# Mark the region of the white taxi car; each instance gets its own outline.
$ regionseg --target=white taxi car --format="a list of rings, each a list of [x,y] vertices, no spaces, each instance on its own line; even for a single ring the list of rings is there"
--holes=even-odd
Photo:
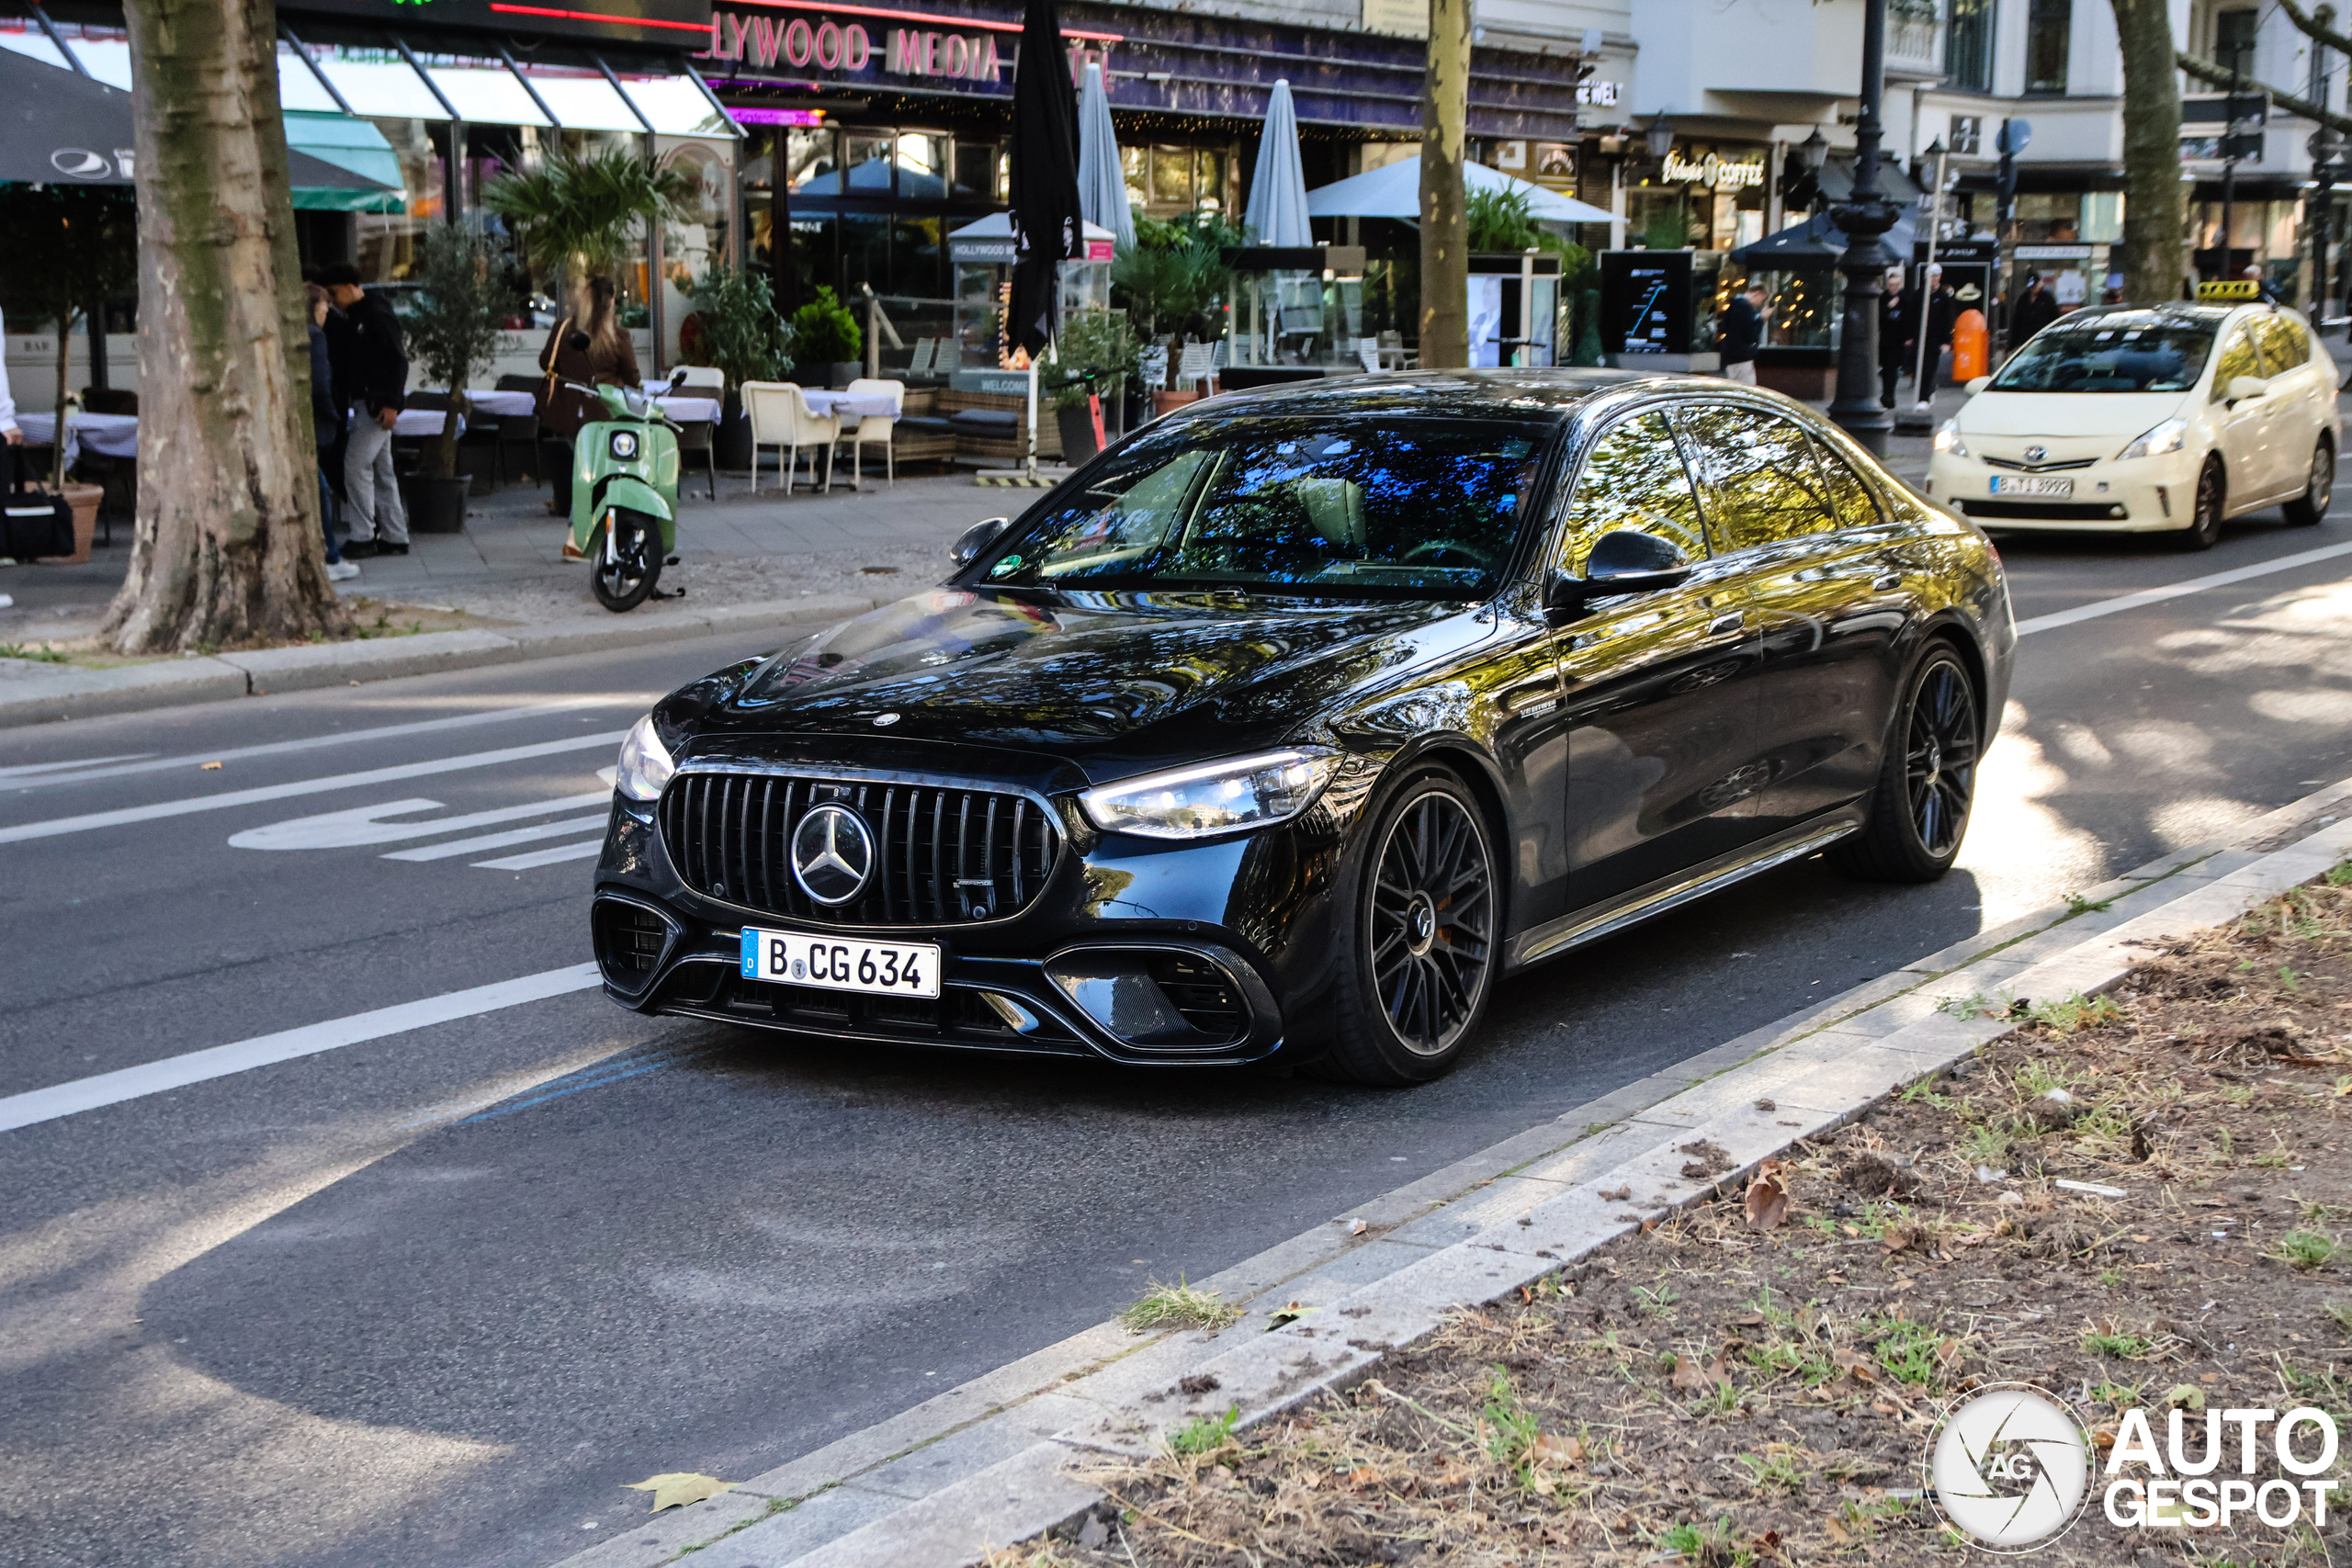
[[[2074,310],[2035,335],[1990,379],[1970,383],[1974,395],[1936,434],[1928,492],[1989,529],[2174,533],[2185,548],[2211,548],[2224,520],[2277,503],[2292,525],[2316,525],[2327,510],[2341,439],[2335,365],[2301,315],[2269,304],[2183,304],[2154,307],[2109,307]]]

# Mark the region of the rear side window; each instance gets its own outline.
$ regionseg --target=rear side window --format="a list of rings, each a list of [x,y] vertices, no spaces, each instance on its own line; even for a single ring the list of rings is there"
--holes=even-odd
[[[1815,437],[1815,453],[1826,474],[1834,507],[1840,525],[1847,528],[1873,527],[1883,520],[1874,495],[1861,477],[1827,444]]]
[[[1690,560],[1704,559],[1708,553],[1694,491],[1669,425],[1662,413],[1634,414],[1604,433],[1584,462],[1567,506],[1558,567],[1572,576],[1581,576],[1595,542],[1608,531],[1629,530],[1655,536],[1673,543]]]
[[[1700,478],[1702,503],[1708,527],[1719,551],[1731,552],[1834,530],[1841,525],[1809,434],[1783,418],[1760,411],[1720,405],[1698,405],[1677,411],[1677,418]]]
[[[2237,377],[2257,377],[2263,374],[2254,342],[2246,328],[2242,326],[2232,332],[2217,360],[2208,400],[2218,401],[2226,399],[2229,383]]]
[[[2300,367],[2309,362],[2310,349],[2307,333],[2301,325],[2280,314],[2256,323],[2267,375],[2274,376]]]

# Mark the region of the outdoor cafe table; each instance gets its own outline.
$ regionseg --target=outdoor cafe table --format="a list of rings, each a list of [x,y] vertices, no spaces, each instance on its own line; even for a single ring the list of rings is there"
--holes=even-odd
[[[65,463],[69,468],[84,450],[104,457],[136,459],[138,416],[76,412],[68,422]],[[28,444],[49,445],[54,440],[56,421],[53,413],[18,413],[16,420]]]
[[[819,417],[836,417],[845,422],[866,417],[898,417],[896,400],[892,394],[805,389],[802,393],[811,411]]]

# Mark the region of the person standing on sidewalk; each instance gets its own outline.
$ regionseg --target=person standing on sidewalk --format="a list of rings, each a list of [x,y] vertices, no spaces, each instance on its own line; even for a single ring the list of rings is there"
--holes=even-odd
[[[1883,407],[1892,410],[1895,405],[1898,382],[1902,371],[1914,366],[1917,338],[1917,296],[1905,290],[1905,268],[1899,265],[1888,269],[1881,302],[1878,346]]]
[[[347,400],[351,413],[344,467],[347,540],[343,552],[347,558],[409,554],[407,521],[393,462],[391,434],[403,401],[408,370],[400,325],[388,301],[361,288],[357,268],[347,262],[325,268],[321,279],[345,317],[341,331],[330,335],[331,358],[339,400]]]
[[[1755,362],[1764,331],[1765,312],[1770,297],[1761,284],[1750,283],[1730,299],[1719,326],[1719,344],[1723,374],[1728,380],[1746,385],[1757,385]]]
[[[344,559],[338,545],[337,499],[329,479],[329,464],[334,460],[344,432],[340,400],[335,396],[329,341],[324,326],[333,313],[333,302],[325,288],[316,283],[304,284],[311,319],[308,333],[311,383],[311,395],[318,463],[317,468],[327,561],[327,577],[332,581],[345,581],[359,576],[359,567]]]
[[[611,279],[597,276],[588,280],[583,309],[577,316],[567,316],[550,331],[538,363],[545,376],[539,398],[540,422],[546,468],[551,479],[550,515],[569,516],[574,440],[581,426],[601,416],[601,406],[586,393],[574,390],[565,383],[637,387],[643,385],[629,335],[616,323],[616,289]]]
[[[2009,349],[2013,353],[2037,333],[2056,321],[2062,312],[2054,295],[2046,286],[2039,272],[2029,272],[2023,289],[2012,310],[2010,320]]]

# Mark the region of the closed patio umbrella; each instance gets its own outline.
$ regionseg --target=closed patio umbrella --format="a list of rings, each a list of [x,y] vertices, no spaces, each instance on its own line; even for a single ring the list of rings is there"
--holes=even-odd
[[[1008,326],[1011,343],[1035,357],[1053,337],[1057,327],[1058,263],[1079,252],[1081,222],[1075,106],[1066,66],[1067,55],[1052,0],[1027,0],[1014,91],[1011,156],[1010,209],[1016,244]]]
[[[1417,152],[1407,158],[1317,189],[1306,197],[1307,210],[1314,217],[1391,218],[1418,220],[1419,217],[1419,155]],[[1609,211],[1476,164],[1463,165],[1465,190],[1492,189],[1519,192],[1528,198],[1530,218],[1541,222],[1611,222]]]
[[[1302,247],[1313,244],[1295,107],[1287,79],[1279,79],[1273,85],[1262,130],[1255,172],[1245,209],[1245,226],[1255,231],[1257,244],[1270,247]]]
[[[1101,63],[1090,62],[1085,68],[1079,108],[1079,186],[1083,220],[1111,231],[1120,251],[1131,250],[1135,243],[1135,233],[1118,145]]]

